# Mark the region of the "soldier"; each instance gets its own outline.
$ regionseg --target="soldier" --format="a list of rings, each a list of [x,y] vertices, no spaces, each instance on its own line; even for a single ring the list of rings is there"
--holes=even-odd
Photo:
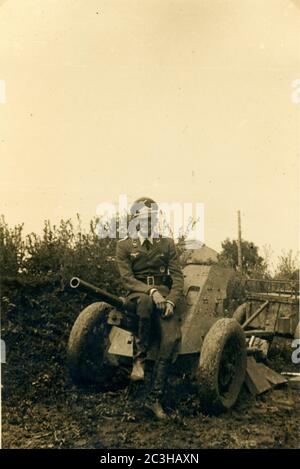
[[[178,303],[182,294],[183,284],[183,275],[177,257],[174,241],[170,238],[159,236],[155,230],[157,220],[158,206],[152,199],[144,197],[137,200],[131,208],[131,212],[134,229],[129,230],[129,235],[124,239],[119,241],[117,247],[117,263],[123,283],[128,292],[127,298],[135,303],[138,320],[138,330],[133,345],[133,367],[131,375],[131,381],[144,381],[145,361],[149,345],[151,327],[154,322],[160,333],[160,344],[154,370],[151,390],[145,402],[145,407],[152,411],[157,418],[163,419],[167,417],[162,407],[161,402],[163,396],[168,367],[173,358],[180,339],[180,313]]]

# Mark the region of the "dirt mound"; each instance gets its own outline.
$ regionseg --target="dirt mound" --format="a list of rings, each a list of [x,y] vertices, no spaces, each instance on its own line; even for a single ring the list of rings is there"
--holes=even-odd
[[[255,400],[244,390],[235,409],[216,417],[205,416],[201,411],[198,399],[191,383],[170,379],[165,405],[170,415],[170,421],[164,424],[152,421],[146,416],[136,401],[127,401],[127,389],[101,394],[95,389],[81,389],[74,386],[70,380],[66,364],[66,347],[70,331],[75,319],[82,309],[92,302],[92,298],[68,288],[70,276],[77,275],[115,294],[121,294],[120,281],[114,260],[117,239],[99,237],[97,220],[92,220],[88,232],[82,230],[80,216],[75,225],[71,220],[62,220],[57,227],[46,220],[40,236],[34,233],[24,236],[23,224],[10,228],[4,218],[0,216],[0,265],[1,337],[5,340],[7,351],[7,363],[2,366],[2,440],[3,448],[14,448],[196,448],[299,447],[299,399],[297,391],[282,388],[268,393]],[[270,357],[272,366],[279,370],[298,371],[291,361],[291,346],[283,341],[278,341],[273,344]],[[241,285],[233,284],[232,291]]]
[[[2,366],[3,385],[2,434],[2,444],[4,448],[239,448],[278,448],[299,446],[299,397],[297,391],[284,387],[253,399],[244,389],[234,410],[216,417],[202,414],[196,394],[191,384],[173,379],[169,384],[166,406],[171,420],[163,424],[151,420],[143,411],[139,403],[128,400],[126,388],[115,392],[100,393],[95,389],[81,389],[74,386],[70,380],[66,366],[66,345],[72,325],[77,315],[92,300],[84,295],[72,292],[62,287],[58,280],[4,285],[2,291],[2,336],[7,346],[7,363]],[[279,341],[272,347],[271,362],[278,370],[295,368],[290,361],[290,344],[283,349]]]

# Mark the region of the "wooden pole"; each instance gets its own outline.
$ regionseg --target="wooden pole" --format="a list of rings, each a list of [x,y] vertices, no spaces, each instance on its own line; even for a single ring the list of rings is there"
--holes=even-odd
[[[248,319],[242,324],[242,328],[245,329],[260,313],[269,305],[269,301],[265,301]]]
[[[242,253],[241,234],[241,217],[240,210],[238,210],[238,248],[238,271],[241,272],[242,272]]]

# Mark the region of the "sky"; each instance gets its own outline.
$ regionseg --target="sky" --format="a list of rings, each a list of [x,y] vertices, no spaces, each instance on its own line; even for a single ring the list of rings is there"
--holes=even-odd
[[[237,210],[241,209],[243,238],[252,241],[260,247],[270,244],[275,256],[288,249],[299,250],[299,189],[300,103],[292,99],[293,83],[300,78],[300,0],[21,0],[0,0],[0,82],[5,83],[5,100],[0,101],[0,210],[10,225],[25,222],[25,232],[41,230],[44,218],[56,223],[62,218],[74,218],[78,212],[86,222],[95,215],[98,203],[117,202],[120,194],[127,194],[129,203],[143,194],[161,202],[203,203],[205,208],[205,243],[219,251],[224,238],[237,238]]]

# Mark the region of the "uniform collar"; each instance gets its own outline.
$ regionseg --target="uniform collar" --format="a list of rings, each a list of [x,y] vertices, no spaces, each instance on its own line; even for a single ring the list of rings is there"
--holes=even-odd
[[[138,232],[138,236],[141,244],[142,246],[143,244],[144,243],[147,238],[152,245],[153,245],[153,236],[145,237],[144,237],[139,233],[141,232]]]

